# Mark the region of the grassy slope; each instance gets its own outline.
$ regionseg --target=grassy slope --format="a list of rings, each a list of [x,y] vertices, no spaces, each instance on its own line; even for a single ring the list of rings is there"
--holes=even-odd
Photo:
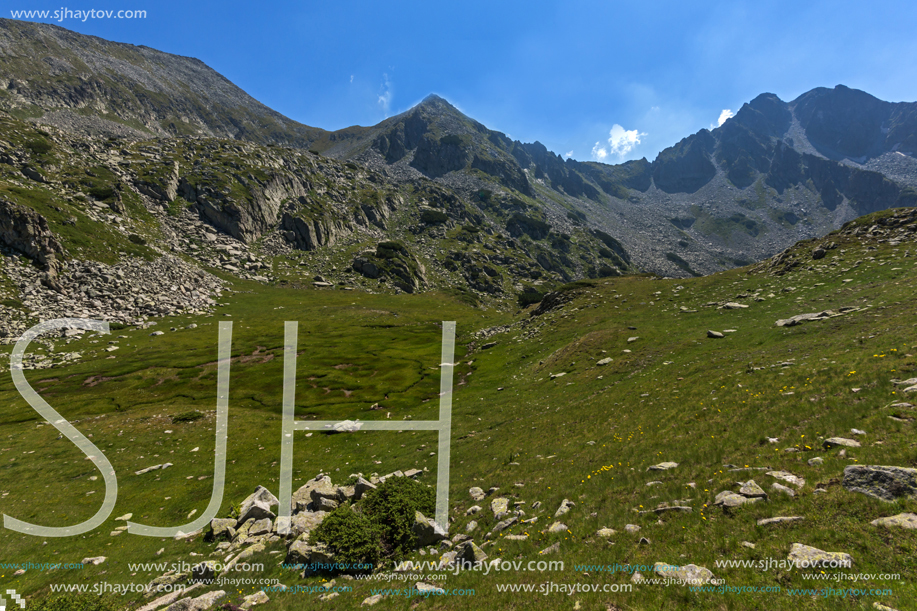
[[[538,551],[559,540],[564,572],[464,574],[447,578],[444,588],[474,588],[475,597],[433,597],[418,604],[426,608],[601,609],[863,609],[878,601],[904,611],[917,599],[917,535],[912,531],[889,531],[869,525],[872,519],[917,509],[915,500],[888,504],[842,489],[838,481],[848,463],[917,466],[913,421],[899,423],[888,416],[917,416],[914,410],[887,407],[905,396],[889,380],[917,376],[914,312],[917,292],[914,257],[903,257],[907,245],[865,251],[865,245],[839,240],[837,267],[772,277],[738,270],[685,281],[634,277],[601,280],[577,291],[574,302],[486,341],[498,341],[493,349],[462,355],[475,329],[512,322],[510,315],[474,310],[435,294],[390,296],[278,289],[240,283],[219,313],[235,321],[231,391],[229,474],[224,513],[258,484],[278,488],[283,320],[300,320],[299,401],[302,418],[433,418],[437,409],[439,320],[458,320],[460,350],[454,403],[451,483],[452,533],[464,531],[470,486],[497,487],[540,519],[528,528],[530,541],[500,541],[485,550],[491,558],[537,560]],[[36,389],[105,451],[119,474],[119,499],[113,517],[132,511],[135,520],[156,525],[178,524],[207,505],[212,465],[213,418],[173,425],[168,417],[192,409],[213,411],[217,320],[223,317],[196,320],[201,326],[151,338],[148,331],[124,331],[115,360],[105,352],[65,369],[27,373]],[[0,381],[0,466],[1,512],[44,524],[63,516],[72,524],[95,513],[103,488],[79,452],[37,419],[6,378]],[[189,553],[210,554],[209,544],[108,535],[119,523],[113,520],[85,537],[44,540],[1,532],[0,553],[5,562],[66,562],[101,554],[110,558],[101,566],[66,572],[0,571],[0,586],[33,595],[54,583],[146,583],[162,572],[131,575],[126,562],[197,561]],[[295,478],[299,482],[324,470],[338,482],[357,470],[366,473],[427,466],[434,483],[433,433],[364,433],[296,438]],[[679,586],[638,586],[626,594],[499,594],[497,583],[629,583],[629,574],[574,570],[580,564],[651,564],[658,562],[705,565],[730,586],[782,586],[782,594],[699,594]],[[903,580],[829,583],[833,588],[892,588],[892,596],[833,598],[788,595],[785,589],[815,587],[795,570],[717,569],[715,560],[785,558],[794,541],[854,556],[853,573],[900,573]],[[730,472],[725,464],[788,470],[808,481],[792,500],[773,493],[770,501],[725,513],[711,505],[715,494],[751,477],[767,489],[774,480],[760,472]],[[869,305],[865,311],[790,328],[774,327],[776,319],[836,307]],[[355,589],[321,605],[329,609],[354,609],[382,583],[343,582]],[[821,449],[821,438],[850,435],[853,427],[867,431],[862,448],[850,449],[845,458]],[[266,610],[299,609],[318,594],[272,594]],[[282,555],[257,555],[285,585],[317,583],[276,567]],[[691,514],[640,515],[639,510],[686,498]],[[563,519],[569,532],[547,534],[554,511],[565,497],[577,504]],[[720,310],[704,304],[758,291],[765,300],[740,299],[748,309]],[[804,515],[804,523],[758,528],[754,520],[778,515]],[[66,349],[100,349],[112,337],[71,343]],[[136,477],[132,471],[168,460],[175,467]],[[414,609],[418,600],[393,596],[385,608]],[[672,472],[646,472],[648,466],[664,460],[681,463]],[[487,498],[478,520],[485,532],[494,523]],[[736,329],[722,340],[707,339],[706,330]],[[602,526],[619,531],[607,541],[593,535]],[[628,522],[643,527],[637,535],[622,532]],[[814,455],[825,458],[822,467],[806,464]],[[156,327],[185,326],[189,318]],[[529,508],[536,499],[545,505],[540,512]],[[378,401],[384,411],[367,410]]]

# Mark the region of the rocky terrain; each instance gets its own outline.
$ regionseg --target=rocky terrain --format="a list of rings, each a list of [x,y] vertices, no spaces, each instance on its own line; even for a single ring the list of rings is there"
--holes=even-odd
[[[915,103],[889,103],[843,86],[815,89],[788,103],[762,93],[716,130],[702,130],[660,153],[654,161],[640,160],[614,165],[563,159],[540,144],[515,141],[474,121],[435,95],[414,108],[371,127],[354,127],[332,132],[304,126],[268,109],[197,60],[77,34],[55,26],[1,20],[0,33],[0,107],[16,117],[90,138],[119,138],[145,157],[120,160],[122,145],[109,147],[114,164],[137,167],[140,160],[160,166],[130,177],[131,188],[158,203],[194,203],[197,218],[246,244],[275,230],[295,249],[336,248],[355,225],[392,239],[408,228],[403,217],[386,222],[402,202],[433,208],[451,206],[453,223],[477,226],[483,219],[492,231],[539,241],[555,236],[597,237],[605,244],[587,246],[613,254],[605,259],[569,256],[562,241],[548,239],[544,250],[522,248],[538,267],[564,280],[601,276],[603,270],[635,269],[676,277],[705,274],[763,259],[800,240],[821,235],[862,214],[917,202],[917,162],[913,158],[917,125]],[[472,291],[489,294],[502,291],[483,261],[456,261]],[[208,143],[207,168],[190,166],[189,136],[225,139],[222,144]],[[327,193],[302,179],[303,175],[335,167],[325,176],[350,187]],[[313,159],[304,165],[305,149],[352,164],[341,167]],[[254,145],[281,145],[292,149],[255,152]],[[434,225],[445,222],[431,209],[424,222]],[[311,193],[312,211],[304,218],[302,200]],[[41,168],[28,167],[21,171],[38,178]],[[434,190],[432,199],[409,194]],[[544,292],[523,283],[521,291]],[[403,282],[415,289],[424,283]]]

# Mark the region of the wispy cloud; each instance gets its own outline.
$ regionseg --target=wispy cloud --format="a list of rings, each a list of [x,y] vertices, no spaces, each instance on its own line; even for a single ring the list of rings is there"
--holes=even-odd
[[[722,126],[726,120],[734,116],[734,113],[729,109],[723,109],[718,119],[718,126]]]
[[[351,75],[350,78],[350,83],[353,83],[354,77],[354,75]]]
[[[383,73],[383,82],[380,88],[380,92],[378,96],[378,105],[382,110],[386,117],[388,117],[390,113],[390,107],[393,95],[393,87],[387,73]]]
[[[564,157],[567,158],[571,158],[573,155],[573,150],[570,151],[564,154]]]
[[[625,130],[620,124],[614,124],[610,131],[607,141],[607,148],[599,142],[596,143],[592,150],[593,159],[597,161],[604,161],[609,155],[613,155],[622,158],[633,150],[641,141],[641,137],[647,136],[646,133],[635,130]]]

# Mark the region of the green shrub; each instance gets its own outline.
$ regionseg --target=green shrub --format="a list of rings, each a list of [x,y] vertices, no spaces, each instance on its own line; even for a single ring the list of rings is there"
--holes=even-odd
[[[30,600],[27,605],[28,611],[120,611],[120,607],[112,600],[108,598],[86,593],[58,593],[36,600]]]
[[[26,147],[35,155],[42,155],[51,151],[52,145],[48,140],[40,136],[39,136],[26,143]]]
[[[146,245],[146,240],[142,236],[135,234],[129,234],[128,237],[129,241],[133,243],[141,246]]]
[[[529,305],[540,302],[544,298],[544,293],[538,292],[525,292],[518,295],[518,304],[522,307],[526,307]]]
[[[194,410],[175,415],[172,418],[172,424],[176,423],[191,422],[195,421],[204,417],[204,413]]]
[[[424,210],[421,214],[421,221],[424,223],[431,224],[442,223],[448,220],[448,215],[442,211],[434,210]]]
[[[435,491],[409,478],[403,477],[391,477],[381,484],[378,488],[367,493],[360,502],[362,510],[366,516],[381,528],[385,555],[399,557],[413,550],[416,539],[413,533],[415,512],[419,511],[430,518],[435,512]]]
[[[334,550],[336,562],[355,564],[367,564],[377,566],[383,552],[382,533],[380,527],[366,516],[353,510],[349,503],[345,503],[331,512],[311,534],[310,538],[327,544]]]
[[[115,193],[114,189],[109,186],[100,186],[96,187],[91,187],[89,190],[89,195],[98,200],[105,200],[113,197]]]

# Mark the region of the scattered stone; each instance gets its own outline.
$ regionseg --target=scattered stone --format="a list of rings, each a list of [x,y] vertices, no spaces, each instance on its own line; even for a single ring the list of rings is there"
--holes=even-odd
[[[606,538],[616,534],[616,531],[612,529],[606,527],[599,530],[596,533],[597,536],[604,537]]]
[[[554,517],[559,517],[564,515],[569,512],[570,509],[575,506],[575,503],[567,499],[564,499],[556,512],[555,511]]]
[[[607,357],[600,360],[596,363],[599,366],[603,366],[608,364],[612,362],[613,359],[611,357]]]
[[[632,524],[627,524],[624,528],[625,532],[630,533],[635,533],[641,530],[641,526]]]
[[[793,543],[787,559],[793,563],[797,568],[850,568],[852,565],[852,558],[849,554],[840,552],[828,552],[812,547],[797,543]]]
[[[750,480],[744,484],[740,482],[741,486],[739,493],[743,496],[750,498],[762,498],[767,499],[767,494],[754,480]]]
[[[679,463],[671,462],[663,462],[658,464],[650,466],[647,470],[658,471],[670,470],[679,466]]]
[[[539,552],[539,554],[550,554],[558,552],[560,547],[559,542],[557,542]]]
[[[722,491],[715,498],[714,505],[731,508],[740,506],[745,504],[757,502],[763,500],[763,497],[749,497],[730,491]]]
[[[255,593],[244,597],[242,605],[241,604],[242,609],[249,609],[253,606],[266,603],[270,601],[270,599],[264,591],[259,591]]]
[[[560,522],[555,522],[549,526],[548,531],[550,533],[565,532],[568,528],[566,525]]]
[[[713,574],[709,569],[694,564],[690,564],[681,566],[669,565],[658,561],[654,566],[654,572],[661,577],[671,579],[678,580],[689,585],[702,585],[709,582],[715,578]]]
[[[815,457],[810,459],[806,462],[811,466],[821,466],[824,462],[823,458],[819,457]]]
[[[98,565],[104,563],[108,558],[104,556],[99,556],[97,557],[88,557],[81,560],[81,563],[84,564]]]
[[[824,440],[823,445],[825,449],[829,449],[840,446],[852,447],[856,448],[862,446],[859,442],[854,440],[838,437],[832,437]]]
[[[416,582],[414,589],[418,591],[420,595],[443,594],[445,593],[445,590],[436,586],[422,582]]]
[[[795,491],[792,489],[775,482],[771,484],[771,489],[784,494],[791,497],[795,497]]]
[[[788,472],[782,471],[768,471],[767,475],[787,482],[799,488],[805,487],[805,480]]]
[[[504,513],[508,511],[509,503],[508,499],[503,497],[499,497],[492,500],[491,505],[492,512],[495,516]]]
[[[362,601],[361,606],[372,606],[382,601],[383,597],[380,593],[366,598]]]
[[[909,530],[913,530],[917,529],[917,514],[911,513],[901,513],[894,516],[880,518],[872,521],[871,524],[875,526],[882,526],[890,528],[894,527],[898,527]]]
[[[793,522],[802,521],[804,518],[800,516],[780,516],[771,518],[761,519],[757,521],[757,526],[764,526],[772,524],[792,523]]]
[[[710,338],[723,338],[726,336],[722,333],[717,331],[709,330],[707,332],[707,337]]]
[[[747,541],[743,541],[741,544],[742,546],[750,549],[754,549],[756,548],[755,544],[752,543]]]
[[[447,537],[445,530],[433,520],[425,517],[420,511],[415,511],[415,521],[412,530],[417,539],[417,544],[422,547],[436,544]]]

